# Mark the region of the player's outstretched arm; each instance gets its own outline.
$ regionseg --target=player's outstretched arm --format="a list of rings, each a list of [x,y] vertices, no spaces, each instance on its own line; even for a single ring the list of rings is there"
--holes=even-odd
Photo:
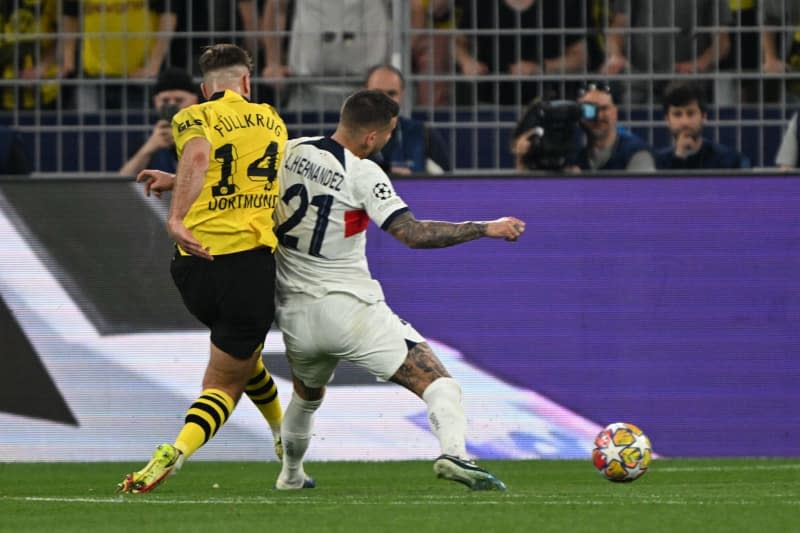
[[[388,226],[387,231],[396,238],[411,248],[439,248],[451,246],[484,237],[497,238],[503,238],[508,241],[516,241],[525,229],[525,223],[514,217],[504,217],[493,221],[456,223],[435,221],[418,221],[411,212],[407,211],[397,216]]]
[[[151,192],[157,197],[161,197],[162,192],[168,191],[173,189],[175,184],[175,174],[153,169],[143,169],[136,177],[136,182],[144,182],[145,186],[145,192],[146,196],[150,196]]]

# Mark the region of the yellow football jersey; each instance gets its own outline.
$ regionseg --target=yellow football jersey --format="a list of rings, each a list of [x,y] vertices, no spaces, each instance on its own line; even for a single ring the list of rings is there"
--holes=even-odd
[[[277,244],[273,229],[273,211],[279,197],[277,174],[284,152],[287,136],[286,126],[274,108],[266,104],[251,103],[234,91],[214,94],[209,101],[186,108],[176,114],[171,123],[179,157],[187,141],[195,137],[202,137],[210,142],[209,165],[201,193],[190,208],[184,220],[186,226],[204,247],[209,247],[212,255],[228,254],[268,246],[274,250]]]
[[[148,2],[140,0],[83,0],[81,15],[83,20],[82,33],[82,59],[85,72],[91,76],[127,76],[145,65],[151,48],[157,39],[149,33],[158,31],[158,15],[149,9]]]

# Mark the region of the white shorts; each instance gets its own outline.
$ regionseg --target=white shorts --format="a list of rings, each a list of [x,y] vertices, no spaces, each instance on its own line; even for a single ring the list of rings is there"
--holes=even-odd
[[[296,294],[281,298],[276,310],[276,321],[283,334],[288,358],[295,376],[311,389],[325,386],[332,377],[339,360],[344,359],[385,380],[391,378],[405,360],[409,349],[409,343],[416,344],[426,341],[412,326],[395,315],[385,302],[367,303],[350,294],[344,293],[330,293],[321,298]]]

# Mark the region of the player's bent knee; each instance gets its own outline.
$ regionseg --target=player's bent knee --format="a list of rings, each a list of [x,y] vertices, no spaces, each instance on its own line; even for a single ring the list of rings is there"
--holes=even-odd
[[[320,401],[324,398],[325,392],[325,387],[309,387],[304,384],[303,381],[296,376],[293,376],[293,382],[294,396],[307,401]]]

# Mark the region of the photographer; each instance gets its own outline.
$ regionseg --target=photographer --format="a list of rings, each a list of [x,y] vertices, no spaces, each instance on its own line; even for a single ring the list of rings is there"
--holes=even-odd
[[[181,68],[170,67],[160,74],[153,89],[153,107],[158,115],[158,120],[146,142],[128,160],[119,171],[119,175],[134,176],[146,168],[168,172],[175,173],[177,165],[177,157],[171,124],[172,117],[180,110],[191,105],[197,104],[199,100],[196,86],[190,74]]]
[[[577,125],[585,113],[592,115],[591,107],[582,106],[573,101],[561,100],[536,100],[524,110],[512,133],[511,151],[515,157],[515,169],[523,172],[541,170],[564,172],[575,170],[570,166],[575,157],[575,150],[578,133]]]
[[[655,164],[651,148],[641,139],[626,129],[617,127],[618,112],[610,87],[602,83],[587,83],[580,89],[578,103],[585,106],[592,105],[595,111],[592,117],[583,117],[580,122],[582,128],[586,135],[586,145],[579,150],[575,163],[581,170],[623,170],[635,172],[651,172],[655,170]]]

